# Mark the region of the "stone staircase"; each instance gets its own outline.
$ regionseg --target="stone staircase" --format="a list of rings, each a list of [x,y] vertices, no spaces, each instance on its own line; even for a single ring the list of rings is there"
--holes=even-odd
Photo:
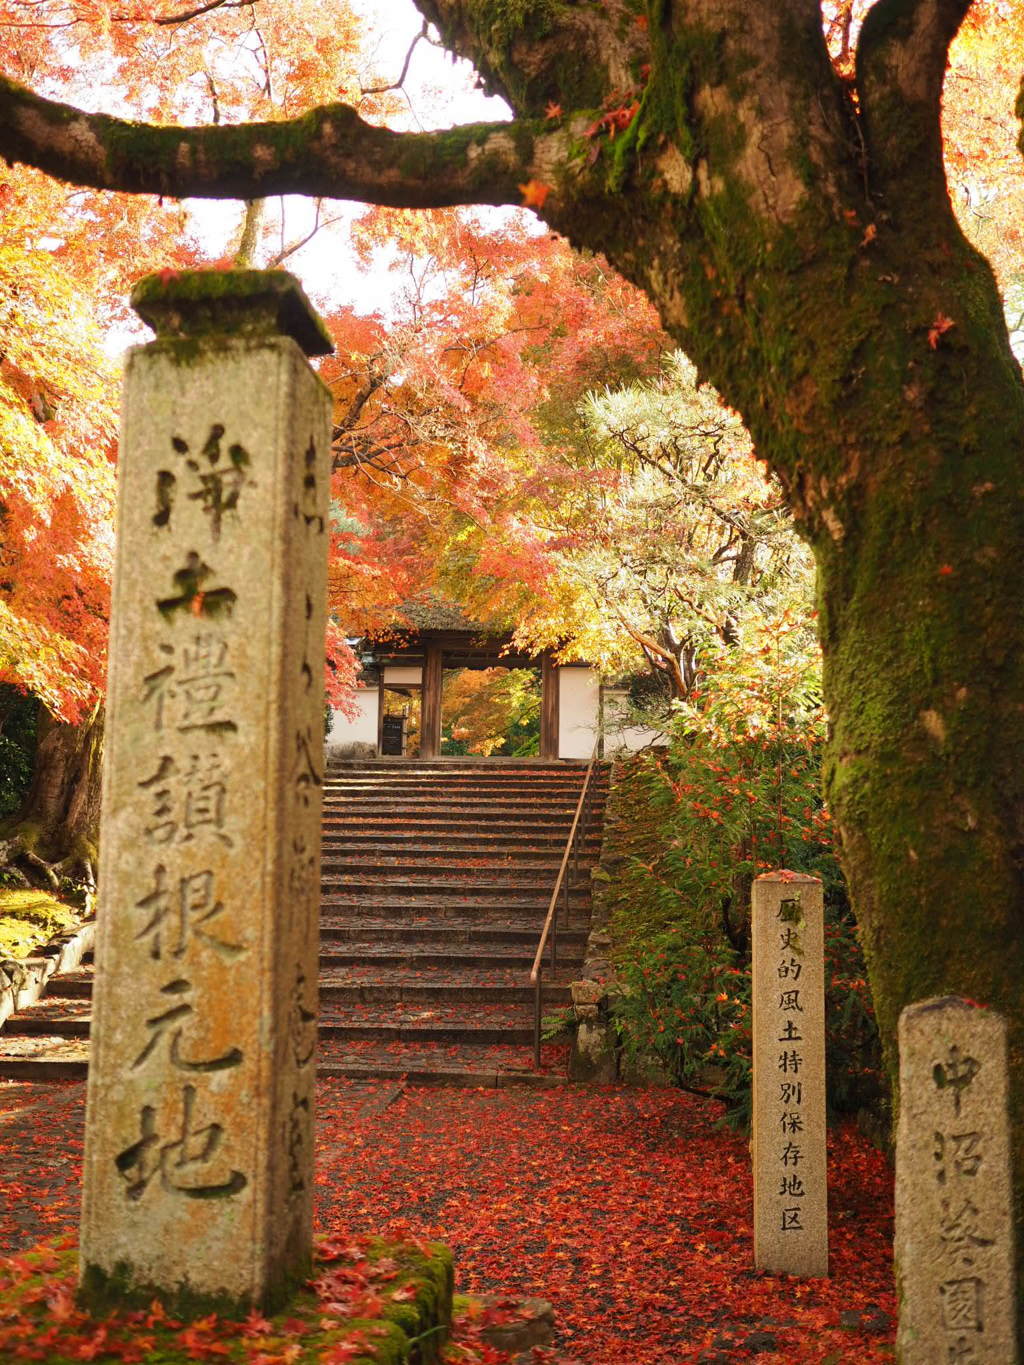
[[[319,1069],[321,1074],[480,1086],[561,1083],[565,1078],[565,1047],[544,1045],[540,1070],[534,1067],[532,1050],[534,993],[528,976],[584,776],[586,765],[569,762],[443,761],[390,760],[340,763],[329,768],[325,782],[322,878]],[[42,1000],[12,1016],[0,1032],[0,1077],[30,1079],[82,1077],[87,1070],[92,964],[87,958],[79,970],[52,978]],[[598,856],[607,771],[595,771],[595,800],[578,879],[571,887],[569,925],[559,924],[557,972],[545,969],[543,1007],[545,1014],[569,1003],[568,983],[579,973],[590,916],[590,868]]]

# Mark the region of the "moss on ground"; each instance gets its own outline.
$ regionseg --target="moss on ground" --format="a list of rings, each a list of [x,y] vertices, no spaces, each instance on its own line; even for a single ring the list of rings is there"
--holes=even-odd
[[[290,1365],[319,1365],[328,1360],[358,1365],[438,1365],[452,1324],[453,1263],[448,1249],[437,1244],[389,1242],[379,1238],[342,1238],[323,1243],[318,1251],[312,1279],[277,1313],[266,1317],[256,1312],[241,1320],[211,1314],[190,1322],[175,1318],[156,1301],[139,1308],[126,1308],[94,1316],[77,1302],[78,1254],[74,1246],[45,1244],[0,1263],[0,1359],[35,1359],[58,1365],[88,1359],[100,1365],[181,1365],[202,1358],[234,1365],[280,1362]]]
[[[0,890],[0,958],[21,959],[30,956],[60,932],[75,930],[81,918],[81,910],[63,903],[47,892],[31,889],[17,890]]]

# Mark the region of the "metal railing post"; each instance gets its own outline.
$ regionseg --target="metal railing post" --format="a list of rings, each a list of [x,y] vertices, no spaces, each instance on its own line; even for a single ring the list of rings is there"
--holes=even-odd
[[[536,981],[535,988],[534,1011],[534,1067],[539,1070],[541,1061],[541,1027],[542,1005],[542,971],[538,968],[535,974]]]

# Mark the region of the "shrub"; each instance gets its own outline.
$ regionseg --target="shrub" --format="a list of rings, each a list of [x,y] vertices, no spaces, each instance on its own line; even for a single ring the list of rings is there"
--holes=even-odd
[[[879,1091],[880,1052],[864,965],[821,794],[821,747],[825,723],[815,669],[794,628],[783,621],[752,650],[730,652],[696,696],[677,706],[666,751],[641,755],[622,767],[616,801],[616,833],[623,855],[612,905],[611,925],[623,994],[616,1007],[617,1028],[628,1056],[652,1051],[680,1085],[721,1095],[734,1122],[746,1123],[750,1101],[750,996],[749,911],[752,880],[764,871],[785,867],[821,878],[826,902],[826,1039],[829,1103],[836,1109],[851,1109]]]
[[[34,697],[23,694],[10,684],[0,684],[0,820],[18,809],[31,780],[36,731],[37,703]]]

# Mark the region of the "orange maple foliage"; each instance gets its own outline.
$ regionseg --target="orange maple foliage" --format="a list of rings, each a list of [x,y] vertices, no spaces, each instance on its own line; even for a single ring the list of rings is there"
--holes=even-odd
[[[349,627],[366,629],[391,619],[399,603],[429,587],[461,558],[466,535],[487,529],[507,551],[507,562],[481,565],[481,574],[494,578],[496,599],[510,582],[542,591],[550,566],[544,546],[515,509],[567,477],[549,458],[545,423],[587,389],[654,368],[666,343],[656,316],[643,297],[596,259],[582,260],[561,239],[528,231],[518,218],[497,229],[471,213],[414,214],[376,211],[358,225],[357,244],[368,259],[384,237],[401,245],[392,267],[408,281],[396,318],[368,317],[341,309],[328,320],[338,349],[320,371],[336,395],[335,500],[346,513],[337,523],[330,575],[332,606]]]
[[[80,192],[27,168],[8,167],[0,175],[0,313],[5,338],[0,373],[0,517],[0,679],[36,693],[56,718],[76,722],[102,694],[105,680],[106,622],[112,556],[112,523],[118,374],[104,346],[103,330],[113,325],[142,331],[126,305],[133,283],[149,271],[173,274],[209,261],[185,205],[160,198]],[[186,8],[170,4],[120,7],[41,0],[29,9],[17,0],[0,0],[0,67],[17,79],[65,82],[86,107],[115,96],[147,118],[226,121],[289,116],[310,103],[342,97],[359,100],[365,117],[377,120],[393,107],[394,95],[362,91],[372,83],[361,49],[362,30],[347,5],[327,8],[286,0],[260,16],[238,5],[217,5],[187,21],[178,21]],[[328,691],[339,702],[352,680],[354,662],[343,636],[332,630]]]

